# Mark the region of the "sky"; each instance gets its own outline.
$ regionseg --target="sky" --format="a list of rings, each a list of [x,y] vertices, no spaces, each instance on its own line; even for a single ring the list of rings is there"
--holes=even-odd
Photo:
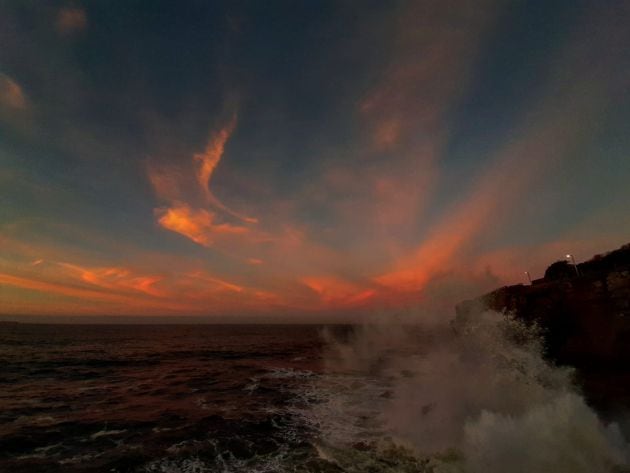
[[[17,319],[34,315],[50,318],[116,316],[218,317],[228,321],[275,317],[285,320],[338,320],[383,310],[407,310],[429,299],[453,303],[502,285],[526,282],[524,271],[541,278],[547,265],[571,253],[580,261],[630,242],[630,3],[621,1],[436,1],[209,1],[1,0],[0,13],[0,315]]]

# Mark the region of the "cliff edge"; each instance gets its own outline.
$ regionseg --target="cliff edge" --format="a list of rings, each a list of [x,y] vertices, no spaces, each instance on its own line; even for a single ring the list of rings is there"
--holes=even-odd
[[[488,309],[512,314],[523,321],[539,324],[545,339],[546,356],[555,363],[577,367],[578,380],[593,403],[606,407],[612,402],[630,407],[630,243],[620,248],[574,266],[566,261],[558,261],[549,266],[543,278],[532,281],[531,285],[506,286],[473,300],[464,301],[456,306],[456,323]]]
[[[459,319],[473,316],[481,310],[488,309],[514,314],[518,318],[530,323],[535,322],[541,327],[546,340],[547,356],[560,363],[579,366],[602,363],[625,364],[630,363],[630,244],[604,255],[598,255],[576,267],[565,261],[558,261],[549,266],[543,278],[533,281],[531,285],[506,286],[473,300],[465,301],[457,305],[456,314]]]

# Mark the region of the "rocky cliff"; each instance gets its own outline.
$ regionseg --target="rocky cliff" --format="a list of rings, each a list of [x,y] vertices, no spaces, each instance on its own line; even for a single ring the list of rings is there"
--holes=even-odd
[[[510,313],[529,323],[537,323],[541,328],[545,338],[547,356],[556,363],[574,365],[577,369],[582,385],[595,403],[602,404],[614,399],[630,407],[630,243],[619,249],[603,255],[598,255],[576,267],[564,261],[555,262],[546,270],[544,278],[535,281],[530,285],[518,285],[503,287],[474,300],[462,302],[456,308],[456,321],[475,316],[480,310],[489,309]]]

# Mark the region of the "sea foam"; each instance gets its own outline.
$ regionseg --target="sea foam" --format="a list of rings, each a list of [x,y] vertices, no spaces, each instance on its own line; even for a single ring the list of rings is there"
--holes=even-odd
[[[539,330],[504,314],[486,312],[451,329],[425,329],[420,325],[391,325],[377,323],[363,326],[341,343],[328,333],[328,372],[313,389],[322,393],[307,415],[311,424],[319,426],[323,443],[332,448],[326,453],[337,452],[342,444],[349,447],[366,444],[377,449],[386,444],[403,446],[419,458],[431,459],[430,471],[482,473],[555,472],[590,473],[622,471],[630,464],[630,450],[618,425],[614,423],[605,424],[587,404],[572,380],[574,375],[570,368],[554,366],[543,358],[543,345]]]

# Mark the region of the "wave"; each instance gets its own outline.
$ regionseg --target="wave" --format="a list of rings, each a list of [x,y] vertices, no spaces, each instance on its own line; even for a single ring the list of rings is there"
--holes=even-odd
[[[400,458],[390,471],[404,471],[412,462],[419,471],[482,473],[539,472],[593,473],[630,470],[630,449],[617,423],[604,423],[587,404],[574,383],[572,369],[555,366],[544,359],[542,340],[538,329],[499,313],[488,312],[451,330],[379,324],[363,326],[345,340],[338,341],[328,332],[327,372],[303,392],[307,407],[298,411],[305,423],[318,430],[320,455],[346,469],[351,465],[379,463],[391,464],[393,458]]]

